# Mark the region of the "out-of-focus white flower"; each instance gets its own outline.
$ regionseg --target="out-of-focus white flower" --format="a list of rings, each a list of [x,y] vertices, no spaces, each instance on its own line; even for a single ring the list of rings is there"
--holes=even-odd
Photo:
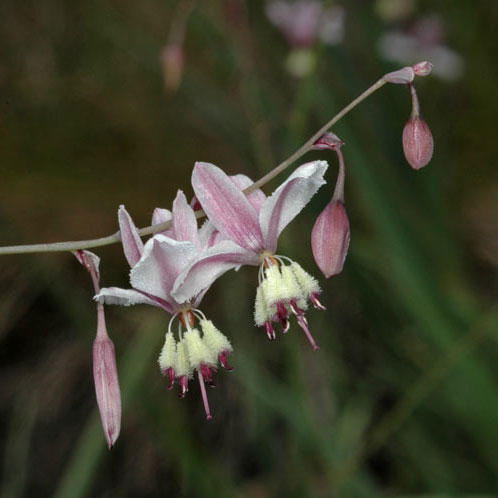
[[[434,64],[433,73],[442,79],[450,81],[458,79],[463,71],[463,61],[461,56],[444,44],[445,33],[441,19],[436,16],[429,16],[416,23],[408,33],[397,30],[388,31],[380,38],[378,47],[381,54],[387,59],[397,63],[412,64],[420,60],[429,60]]]

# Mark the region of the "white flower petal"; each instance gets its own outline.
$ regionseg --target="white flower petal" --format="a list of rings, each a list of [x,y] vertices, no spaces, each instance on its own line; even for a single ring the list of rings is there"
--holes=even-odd
[[[130,272],[130,280],[132,287],[147,294],[154,296],[167,301],[171,300],[170,293],[176,278],[183,269],[193,258],[196,252],[192,243],[185,241],[177,241],[169,238],[163,235],[156,235],[146,243],[141,259]]]

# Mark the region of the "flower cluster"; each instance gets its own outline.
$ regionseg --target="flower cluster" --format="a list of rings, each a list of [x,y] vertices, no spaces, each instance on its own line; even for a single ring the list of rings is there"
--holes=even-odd
[[[178,192],[171,211],[158,208],[153,213],[152,224],[171,222],[170,228],[153,236],[144,244],[130,215],[122,205],[119,209],[118,218],[124,254],[130,266],[130,290],[113,287],[99,289],[95,297],[99,304],[117,304],[122,305],[147,304],[160,307],[172,315],[166,332],[164,345],[159,356],[160,371],[169,379],[168,390],[178,381],[181,398],[187,393],[190,380],[196,377],[199,383],[207,419],[212,419],[205,384],[214,385],[213,377],[219,365],[230,371],[227,357],[234,350],[228,339],[199,308],[202,298],[215,280],[228,270],[245,265],[259,266],[259,285],[256,292],[255,321],[257,325],[264,327],[269,338],[276,339],[273,322],[281,322],[284,334],[289,330],[289,318],[292,313],[315,350],[319,349],[311,334],[305,314],[308,299],[316,308],[324,309],[318,299],[320,289],[317,281],[298,264],[276,253],[279,235],[325,182],[323,177],[327,168],[326,161],[317,161],[300,166],[269,198],[258,188],[246,196],[243,191],[253,184],[252,180],[244,175],[228,176],[216,166],[206,163],[196,163],[192,178],[192,184],[195,195],[192,204],[202,207],[209,217],[199,230],[194,211],[182,191]]]
[[[212,418],[205,385],[214,386],[214,376],[220,365],[227,370],[231,370],[227,357],[234,351],[231,342],[200,309],[202,299],[213,283],[227,271],[246,265],[258,267],[258,284],[255,291],[254,320],[272,342],[280,331],[284,334],[290,331],[292,316],[315,351],[319,349],[306,316],[309,304],[320,311],[325,309],[320,300],[321,289],[317,280],[298,263],[278,252],[278,240],[282,232],[326,182],[324,178],[328,165],[327,161],[318,160],[300,166],[268,197],[245,175],[229,176],[216,166],[203,162],[196,163],[192,175],[193,197],[190,204],[182,191],[178,191],[171,210],[155,208],[151,225],[161,225],[160,230],[144,243],[138,229],[123,205],[117,210],[123,252],[130,266],[130,289],[99,287],[99,258],[88,251],[77,251],[76,257],[92,276],[98,313],[98,328],[94,348],[94,377],[98,404],[109,448],[116,442],[120,428],[121,404],[114,348],[105,328],[104,304],[132,305],[147,304],[161,308],[171,315],[158,361],[161,373],[168,379],[168,390],[178,383],[182,399],[189,390],[189,380],[198,379],[207,420]],[[328,150],[337,153],[339,169],[332,198],[315,222],[311,235],[312,252],[318,267],[326,278],[339,274],[342,270],[349,247],[350,227],[344,200],[345,163],[342,151],[343,142],[331,132],[318,133],[304,147],[321,151]],[[432,134],[421,116],[418,99],[413,84],[414,76],[425,76],[431,72],[432,65],[426,61],[385,75],[377,84],[394,83],[408,86],[412,97],[412,113],[404,129],[402,140],[406,159],[415,170],[429,163],[433,150]],[[207,219],[199,229],[196,212],[207,215]]]

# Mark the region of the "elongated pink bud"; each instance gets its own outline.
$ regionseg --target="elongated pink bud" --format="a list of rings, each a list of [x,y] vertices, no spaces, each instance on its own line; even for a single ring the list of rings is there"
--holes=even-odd
[[[329,203],[318,217],[312,231],[312,249],[315,260],[322,273],[328,278],[341,272],[343,267],[348,250],[350,237],[350,230],[349,223],[344,203],[340,200],[333,199]]]
[[[107,335],[103,338],[98,335],[93,344],[93,370],[96,394],[97,401],[101,417],[102,424],[109,449],[111,449],[119,436],[121,421],[121,398],[117,372],[115,352],[113,343]]]
[[[343,156],[339,146],[335,149],[339,159],[339,171],[333,198],[318,217],[313,228],[311,239],[313,256],[318,266],[327,279],[328,278],[341,272],[342,270],[349,246],[350,234],[350,228],[344,202],[344,191],[345,169]]]
[[[110,450],[119,436],[121,421],[121,399],[114,346],[108,335],[105,322],[104,306],[97,302],[97,333],[93,345],[93,371],[96,396],[105,436]],[[100,292],[99,281],[100,277],[99,270],[100,259],[94,253],[84,250],[78,250],[74,254],[78,260],[87,270],[91,276],[96,294]]]
[[[410,117],[403,130],[402,139],[404,153],[407,160],[413,169],[417,170],[427,165],[431,159],[433,154],[434,144],[432,134],[429,127],[421,115],[417,96],[414,86],[410,85],[412,100],[412,112]]]

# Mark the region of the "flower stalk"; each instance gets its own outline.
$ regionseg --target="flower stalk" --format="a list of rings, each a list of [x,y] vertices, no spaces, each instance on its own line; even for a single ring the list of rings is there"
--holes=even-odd
[[[315,142],[326,132],[359,104],[383,86],[387,82],[381,78],[344,108],[315,133],[300,147],[291,155],[272,170],[242,192],[247,195],[259,188],[263,186],[284,171],[291,165],[312,149]],[[121,242],[121,235],[118,230],[115,234],[104,237],[86,240],[13,246],[0,247],[0,255],[15,254],[52,252],[75,251],[79,250],[105,246]],[[138,233],[142,236],[150,235],[171,228],[171,222],[167,221],[156,225],[152,225],[139,229]],[[198,219],[205,216],[205,212],[201,209],[196,211],[195,214]]]
[[[264,176],[242,191],[247,195],[263,186],[281,173],[308,152],[314,148],[314,143],[339,121],[371,95],[388,83],[388,79],[384,75],[366,90],[346,106],[326,123],[292,154]],[[121,241],[121,235],[118,230],[115,234],[95,239],[50,243],[34,244],[0,247],[0,255],[15,254],[52,252],[75,251],[110,245]],[[161,223],[148,226],[137,230],[140,236],[151,235],[171,228],[171,221],[166,221]],[[415,73],[424,76],[430,73],[431,63],[424,62],[415,65]],[[194,211],[197,219],[205,216],[203,209]]]

